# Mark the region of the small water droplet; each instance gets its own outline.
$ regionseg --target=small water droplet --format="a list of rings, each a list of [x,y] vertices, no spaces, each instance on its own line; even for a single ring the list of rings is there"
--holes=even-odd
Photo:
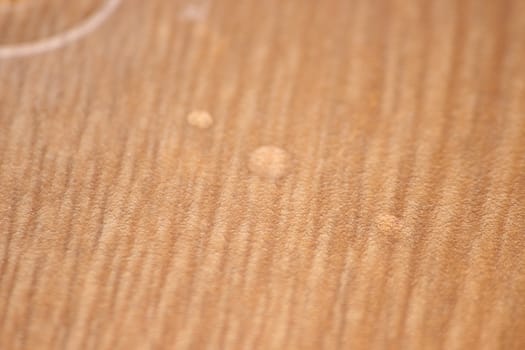
[[[203,21],[207,18],[209,10],[210,5],[208,0],[203,1],[195,1],[187,5],[182,11],[180,15],[180,18],[186,21],[191,22],[199,22]]]
[[[290,164],[290,156],[284,149],[274,146],[269,145],[260,147],[251,153],[249,160],[249,169],[260,177],[275,179],[282,177],[288,169]]]
[[[193,111],[187,116],[187,120],[189,124],[193,126],[201,129],[205,129],[210,127],[213,123],[213,119],[212,117],[208,112],[204,111]]]
[[[383,214],[378,217],[376,222],[377,228],[381,233],[388,234],[395,234],[402,230],[402,225],[400,221],[396,216],[388,214]]]

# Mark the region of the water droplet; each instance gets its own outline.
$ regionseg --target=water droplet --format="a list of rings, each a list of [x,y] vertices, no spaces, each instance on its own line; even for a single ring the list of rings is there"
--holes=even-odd
[[[188,4],[182,11],[180,15],[180,18],[189,22],[198,22],[203,21],[207,18],[210,6],[209,1],[205,0],[206,1],[196,1]]]
[[[260,147],[251,153],[249,160],[249,169],[257,175],[265,178],[276,179],[282,177],[288,169],[290,164],[290,156],[286,151],[278,147],[269,145]]]
[[[383,214],[378,217],[376,222],[377,228],[381,233],[388,234],[395,234],[401,231],[402,227],[402,225],[400,221],[396,216],[388,214]]]
[[[193,111],[187,116],[187,120],[189,124],[193,126],[201,129],[205,129],[210,127],[213,123],[213,119],[212,117],[208,112],[204,111]]]

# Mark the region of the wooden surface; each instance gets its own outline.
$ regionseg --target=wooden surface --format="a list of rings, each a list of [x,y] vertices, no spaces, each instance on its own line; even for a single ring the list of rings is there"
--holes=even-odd
[[[35,56],[0,59],[0,349],[525,349],[525,0],[215,0],[211,1],[126,0],[99,28],[66,47]],[[41,12],[30,26],[21,25],[37,0],[19,0],[18,11],[3,1],[0,44],[15,44],[60,33],[94,10],[90,7],[61,17],[61,26]]]

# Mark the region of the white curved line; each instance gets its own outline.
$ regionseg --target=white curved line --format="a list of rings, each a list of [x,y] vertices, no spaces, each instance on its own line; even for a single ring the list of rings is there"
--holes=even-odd
[[[93,15],[77,26],[74,27],[65,32],[40,40],[33,42],[10,45],[4,46],[0,46],[0,59],[7,58],[20,57],[34,55],[57,49],[63,47],[68,44],[81,38],[93,31],[107,19],[116,9],[122,0],[107,0]]]

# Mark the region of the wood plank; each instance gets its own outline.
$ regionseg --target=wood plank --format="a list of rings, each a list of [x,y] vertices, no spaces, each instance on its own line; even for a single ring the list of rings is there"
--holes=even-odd
[[[127,0],[73,41],[38,54],[15,57],[21,44],[32,45],[82,27],[105,4],[101,1],[21,0],[14,4],[0,0],[0,54],[8,45],[12,50],[0,60],[0,349],[525,349],[525,2],[520,0],[263,0]]]

